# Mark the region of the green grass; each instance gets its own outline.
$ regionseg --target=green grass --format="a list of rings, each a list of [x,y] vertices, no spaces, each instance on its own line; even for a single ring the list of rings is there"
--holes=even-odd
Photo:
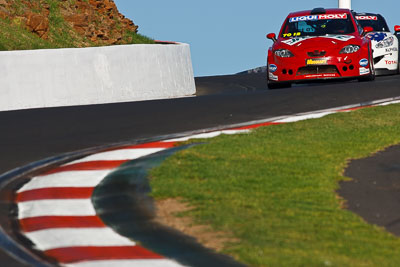
[[[18,50],[35,49],[56,48],[57,46],[47,41],[40,39],[37,35],[33,34],[21,27],[16,23],[5,20],[0,19],[0,50]]]
[[[129,44],[154,44],[155,42],[154,40],[146,36],[133,32],[127,32],[123,38],[124,41]]]
[[[76,42],[82,42],[83,38],[78,36],[74,31],[72,27],[66,22],[61,14],[60,8],[60,4],[58,0],[47,0],[50,7],[49,19],[50,37],[51,42],[55,44],[59,47],[74,47],[78,46]]]
[[[224,251],[244,263],[253,266],[400,266],[400,239],[391,235],[381,228],[368,224],[356,215],[342,208],[343,202],[337,195],[338,182],[345,179],[342,174],[349,160],[368,156],[391,145],[400,144],[400,104],[381,107],[370,108],[349,113],[334,114],[323,118],[261,128],[250,133],[231,136],[226,135],[204,141],[206,143],[178,153],[165,161],[162,165],[151,172],[152,195],[157,199],[172,198],[181,198],[195,208],[185,214],[192,217],[196,223],[210,225],[216,230],[229,232],[240,241],[234,244],[226,244]]]

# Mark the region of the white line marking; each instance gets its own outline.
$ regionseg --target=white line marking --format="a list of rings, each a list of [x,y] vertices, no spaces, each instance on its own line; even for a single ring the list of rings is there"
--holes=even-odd
[[[297,116],[287,117],[287,118],[275,121],[273,122],[283,123],[287,123],[300,121],[310,119],[314,119],[321,118],[328,115],[333,114],[338,112],[324,112],[312,114],[301,115]]]
[[[203,133],[194,135],[178,138],[166,140],[168,142],[179,142],[186,141],[192,139],[197,139],[212,138],[220,135],[221,133],[221,131],[215,131],[217,132]]]
[[[227,130],[211,132],[207,133],[203,133],[189,136],[180,138],[166,140],[165,142],[179,142],[186,141],[192,139],[204,139],[213,138],[218,136],[222,134],[231,134],[246,133],[250,131],[247,129],[244,130]]]
[[[57,173],[52,174],[43,176],[38,176],[32,179],[20,189],[16,192],[23,192],[29,190],[46,188],[59,187],[94,187],[98,185],[112,170],[103,170],[99,171],[69,171]]]
[[[249,129],[244,129],[242,130],[226,130],[222,131],[222,134],[232,135],[233,134],[237,134],[248,133],[252,131]]]
[[[111,266],[124,267],[174,267],[180,267],[184,266],[172,260],[164,259],[157,260],[151,259],[153,260],[110,260],[94,261],[90,261],[82,262],[71,264],[66,264],[62,266],[73,267],[107,267]]]
[[[95,161],[119,160],[131,160],[135,159],[165,150],[165,148],[139,148],[137,149],[122,149],[111,151],[103,152],[87,156],[87,157],[71,162],[65,165],[69,165],[82,162]]]
[[[49,229],[25,233],[26,236],[35,243],[36,247],[41,250],[45,250],[70,247],[89,246],[133,246],[137,244],[129,239],[118,234],[109,228],[80,228],[76,229],[72,228],[62,228],[58,229]]]
[[[90,198],[89,199],[53,200],[40,200],[30,201],[18,203],[18,218],[21,219],[34,217],[47,216],[92,216],[96,215],[96,213]]]
[[[396,101],[394,101],[382,103],[378,104],[378,106],[384,106],[393,104],[397,104],[400,103],[400,101],[398,100]]]

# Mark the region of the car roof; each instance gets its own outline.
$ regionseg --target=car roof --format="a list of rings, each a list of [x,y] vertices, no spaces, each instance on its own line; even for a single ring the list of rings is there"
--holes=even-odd
[[[331,14],[342,13],[346,13],[350,14],[352,12],[348,9],[332,8],[328,8],[330,9],[324,9],[325,11],[324,15],[325,14]],[[311,15],[311,14],[313,10],[305,10],[303,11],[293,12],[289,14],[289,17],[300,16],[304,16]]]

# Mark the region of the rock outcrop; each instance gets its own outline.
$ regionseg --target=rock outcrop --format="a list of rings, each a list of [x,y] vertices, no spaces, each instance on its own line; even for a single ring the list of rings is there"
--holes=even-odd
[[[49,38],[52,23],[60,23],[61,18],[62,23],[66,23],[75,34],[81,36],[83,40],[96,45],[117,44],[129,42],[125,37],[128,33],[137,32],[138,26],[119,12],[113,0],[22,0],[18,1],[12,0],[0,0],[0,18],[9,20],[22,26],[43,39]]]

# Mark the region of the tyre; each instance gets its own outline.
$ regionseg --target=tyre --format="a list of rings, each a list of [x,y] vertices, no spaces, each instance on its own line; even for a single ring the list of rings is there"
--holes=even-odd
[[[272,83],[268,82],[268,88],[271,89],[276,89],[289,88],[291,87],[291,83],[283,83],[285,82],[279,83]]]
[[[400,74],[400,51],[398,51],[398,74]],[[399,41],[400,43],[400,40]]]
[[[275,89],[289,88],[291,87],[291,83],[282,82],[278,82],[270,81],[269,78],[269,71],[267,71],[267,83],[268,89],[272,90]]]
[[[400,74],[400,34],[396,33],[395,36],[397,37],[398,41],[398,74]]]

